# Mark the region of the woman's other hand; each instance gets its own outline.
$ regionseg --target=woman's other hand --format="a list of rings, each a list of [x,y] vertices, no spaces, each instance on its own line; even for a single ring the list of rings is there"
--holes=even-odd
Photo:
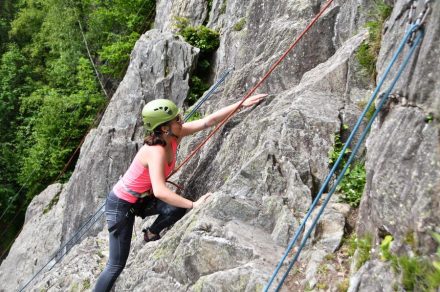
[[[201,197],[196,201],[193,204],[193,208],[198,208],[213,194],[209,192],[207,193]]]
[[[247,107],[249,107],[253,105],[257,104],[263,100],[269,94],[256,94],[258,95],[254,95],[248,98],[243,102],[242,106]]]

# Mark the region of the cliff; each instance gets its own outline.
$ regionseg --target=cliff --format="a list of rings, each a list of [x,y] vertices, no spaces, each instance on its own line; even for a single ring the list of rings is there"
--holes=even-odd
[[[190,211],[158,241],[144,245],[140,230],[152,221],[137,218],[131,252],[127,266],[116,284],[116,291],[247,291],[262,290],[329,171],[329,153],[333,148],[336,134],[342,137],[353,127],[362,110],[361,104],[371,95],[376,83],[363,69],[355,55],[369,36],[365,28],[375,1],[335,1],[258,91],[271,94],[262,104],[237,114],[173,179],[186,186],[184,196],[195,199],[207,192],[214,192],[212,199],[200,209]],[[169,98],[182,105],[189,90],[189,81],[197,66],[201,52],[177,35],[173,24],[176,16],[187,18],[191,26],[204,25],[220,32],[220,46],[211,57],[210,79],[215,80],[228,68],[236,68],[222,87],[201,109],[205,115],[244,96],[289,46],[323,5],[325,1],[222,0],[174,0],[157,2],[155,27],[140,37],[132,53],[127,73],[113,97],[99,126],[87,136],[73,175],[67,183],[50,186],[34,200],[28,210],[23,230],[0,267],[1,291],[13,291],[25,284],[76,232],[103,204],[107,193],[127,168],[142,142],[143,133],[140,112],[145,103],[155,98]],[[350,291],[391,291],[404,288],[401,272],[392,269],[392,263],[381,258],[380,245],[387,235],[394,238],[389,252],[398,255],[413,255],[433,259],[437,246],[431,232],[440,233],[440,141],[439,137],[440,93],[440,55],[439,36],[440,2],[434,0],[426,20],[425,38],[396,86],[395,98],[374,122],[360,160],[365,159],[366,184],[359,209],[339,201],[340,193],[334,196],[301,257],[296,271],[292,272],[283,288],[287,291],[310,289],[336,291],[346,283]],[[105,219],[101,218],[76,245],[66,244],[70,252],[55,265],[55,259],[26,289],[39,291],[91,290],[107,259],[108,247]],[[405,31],[406,0],[396,0],[382,31],[376,81],[382,75]],[[370,238],[369,257],[357,267],[359,252],[351,259],[345,255],[348,234],[355,234],[358,239]],[[179,151],[179,160],[183,159],[208,132],[203,132],[183,141]],[[416,16],[425,5],[419,1]]]

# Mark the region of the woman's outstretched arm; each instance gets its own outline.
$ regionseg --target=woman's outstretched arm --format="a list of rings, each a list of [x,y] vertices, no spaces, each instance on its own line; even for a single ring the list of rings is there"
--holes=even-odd
[[[199,120],[194,121],[186,123],[182,125],[182,129],[181,136],[187,136],[199,131],[216,125],[229,115],[233,111],[238,107],[239,103],[240,102],[236,102],[217,111]],[[252,96],[245,100],[242,106],[247,107],[254,105],[260,102],[263,98],[267,96],[267,94],[258,94]]]

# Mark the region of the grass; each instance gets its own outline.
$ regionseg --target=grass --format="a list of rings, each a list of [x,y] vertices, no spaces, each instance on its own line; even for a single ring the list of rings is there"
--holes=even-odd
[[[329,269],[328,265],[326,264],[322,264],[318,267],[317,272],[318,274],[322,275],[326,275],[328,273]]]
[[[357,250],[357,256],[355,266],[355,271],[359,270],[361,266],[370,259],[370,253],[372,245],[372,239],[371,235],[367,235],[361,238],[357,238],[356,235],[352,235],[348,240],[349,247],[348,252],[348,256],[353,256]]]
[[[372,20],[366,23],[365,26],[369,33],[368,39],[364,42],[361,45],[357,52],[356,56],[359,63],[364,69],[372,79],[374,81],[377,75],[376,67],[377,59],[379,52],[381,44],[382,38],[382,32],[383,26],[385,22],[390,15],[392,11],[392,7],[385,3],[384,0],[376,0],[373,8],[369,15]]]
[[[380,246],[381,250],[382,260],[386,261],[390,261],[394,272],[400,274],[401,285],[405,291],[436,291],[440,286],[440,235],[434,232],[432,235],[439,245],[435,256],[436,260],[430,260],[429,258],[418,256],[410,256],[406,255],[400,256],[394,254],[389,251],[393,241],[393,237],[389,235],[385,237]],[[404,239],[407,244],[412,244],[411,240],[407,243],[407,238]]]
[[[46,214],[47,213],[58,203],[60,195],[61,192],[58,193],[53,197],[49,203],[43,210],[43,214]]]
[[[233,27],[233,30],[237,31],[241,31],[244,27],[246,23],[246,19],[245,18],[241,18]]]
[[[365,115],[365,119],[369,121],[372,117],[376,109],[375,104],[376,103],[372,103],[370,107],[366,113]],[[357,101],[357,105],[360,109],[364,109],[367,105],[367,102],[369,98],[367,96],[367,98],[358,102]]]
[[[340,292],[347,292],[349,287],[349,280],[350,279],[346,278],[344,280],[340,282],[337,286],[337,291]]]

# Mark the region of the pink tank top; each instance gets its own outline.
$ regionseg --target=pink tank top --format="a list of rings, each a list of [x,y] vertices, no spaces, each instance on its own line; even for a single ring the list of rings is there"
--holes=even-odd
[[[138,199],[136,197],[128,192],[126,188],[138,193],[143,193],[148,191],[152,189],[151,179],[147,167],[143,166],[140,160],[134,159],[130,166],[122,178],[123,182],[120,179],[113,188],[113,192],[115,193],[118,198],[122,199],[131,203],[135,203]],[[168,176],[172,171],[174,169],[176,160],[177,142],[175,139],[171,139],[171,144],[174,155],[173,161],[169,164],[165,164],[165,176]]]

